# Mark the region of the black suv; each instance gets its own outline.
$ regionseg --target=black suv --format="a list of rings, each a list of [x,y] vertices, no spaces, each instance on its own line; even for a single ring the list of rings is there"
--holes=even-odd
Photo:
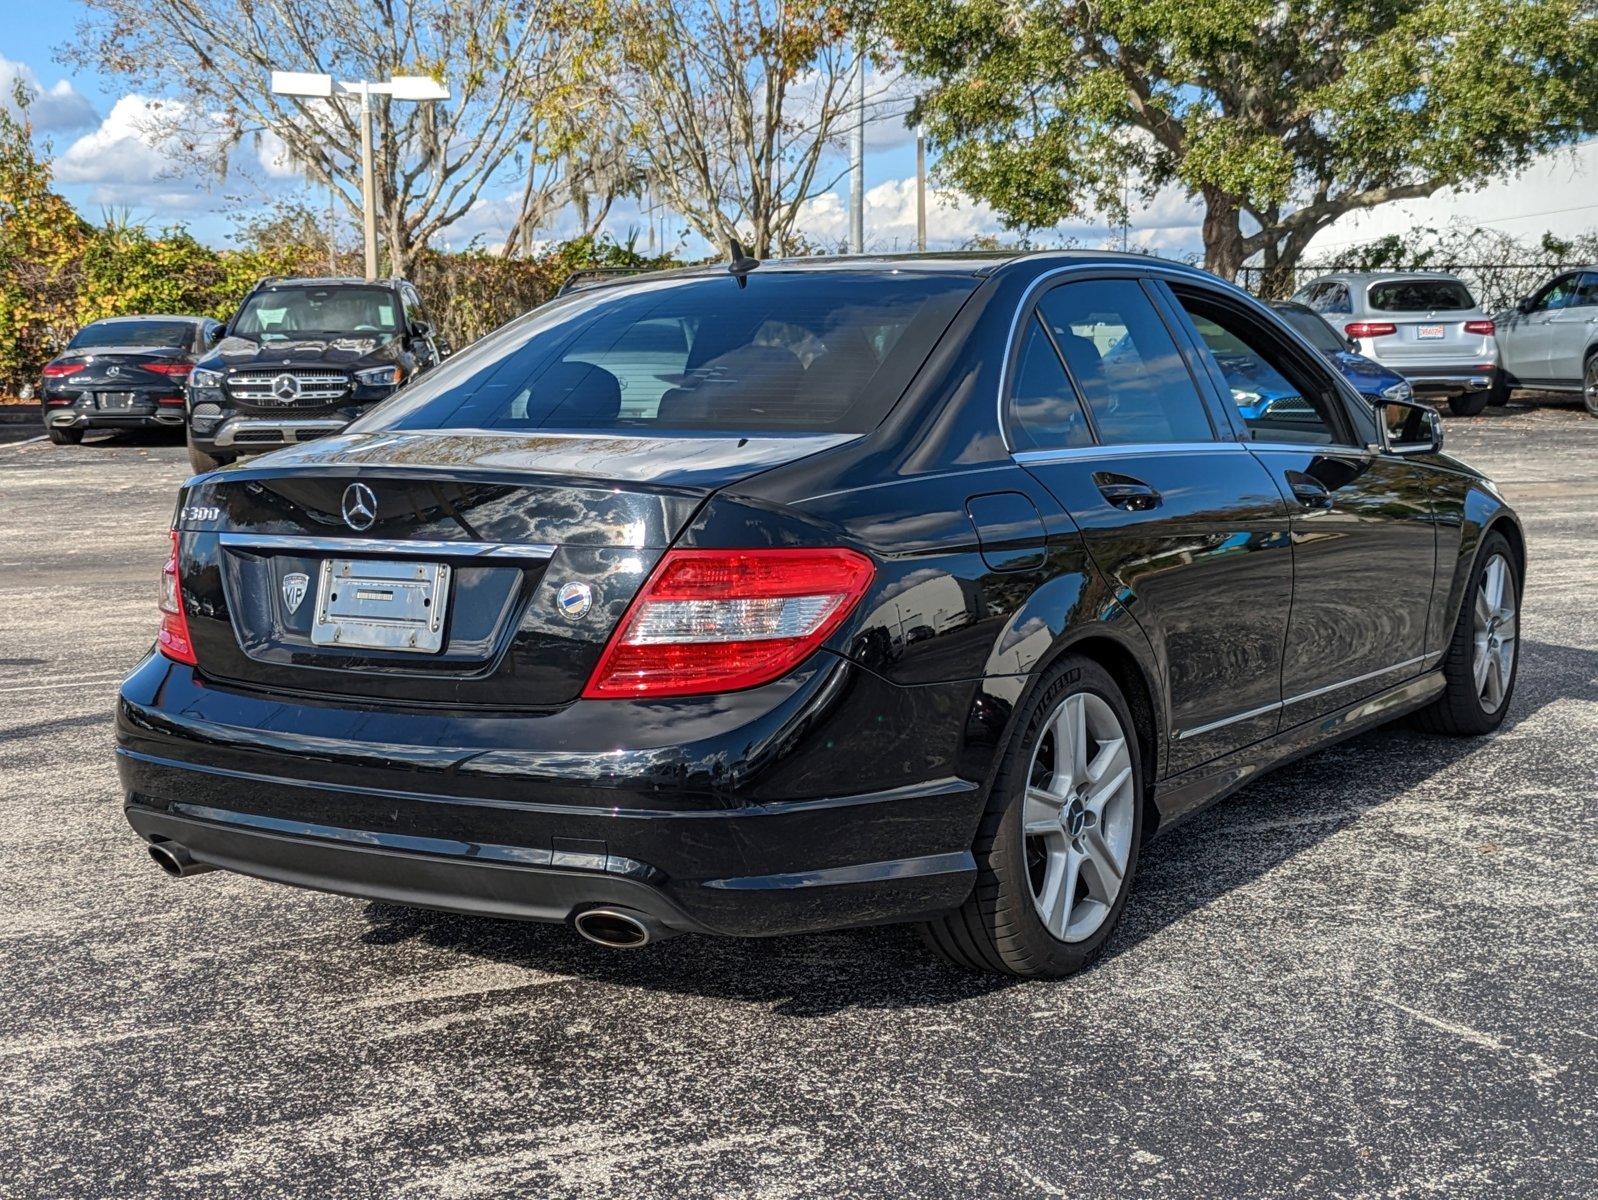
[[[188,387],[188,444],[191,464],[196,471],[211,470],[244,454],[262,452],[337,432],[372,404],[389,396],[398,386],[437,363],[450,350],[436,334],[416,288],[407,281],[312,278],[271,278],[258,283],[229,321],[223,339],[195,365]]]

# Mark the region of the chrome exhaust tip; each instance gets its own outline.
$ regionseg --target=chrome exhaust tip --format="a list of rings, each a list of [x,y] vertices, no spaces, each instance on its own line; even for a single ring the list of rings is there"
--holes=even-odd
[[[215,870],[215,866],[194,860],[183,845],[170,841],[151,842],[147,848],[151,858],[165,873],[174,878],[185,878]]]
[[[674,932],[646,914],[621,908],[591,908],[577,914],[573,923],[578,933],[588,941],[610,949],[638,949],[669,936]]]

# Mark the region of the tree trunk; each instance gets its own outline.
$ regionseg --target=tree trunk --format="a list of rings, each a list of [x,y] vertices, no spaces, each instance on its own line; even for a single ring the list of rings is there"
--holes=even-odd
[[[1227,280],[1235,279],[1246,256],[1240,222],[1240,210],[1235,197],[1213,186],[1205,186],[1202,191],[1205,208],[1202,230],[1205,252],[1205,268]]]

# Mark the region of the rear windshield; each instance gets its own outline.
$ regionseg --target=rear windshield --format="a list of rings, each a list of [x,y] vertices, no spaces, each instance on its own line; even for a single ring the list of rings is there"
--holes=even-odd
[[[1371,285],[1368,294],[1369,306],[1372,310],[1394,312],[1426,312],[1442,310],[1464,310],[1475,308],[1474,298],[1463,284],[1455,280],[1411,279],[1379,282]]]
[[[1278,308],[1276,312],[1317,349],[1325,353],[1333,353],[1349,349],[1347,344],[1321,317],[1312,312],[1291,308]]]
[[[400,307],[397,295],[386,288],[353,286],[331,287],[278,288],[252,294],[241,308],[230,334],[264,342],[302,339],[314,335],[393,334],[400,331]]]
[[[190,322],[151,320],[118,320],[92,323],[79,331],[68,344],[69,349],[101,347],[139,347],[187,349],[193,345],[196,334],[195,326]]]
[[[908,273],[755,272],[742,288],[731,275],[657,280],[574,295],[545,305],[456,356],[353,426],[351,430],[438,428],[627,430],[641,433],[687,429],[742,433],[864,432],[878,424],[978,281],[973,277]]]

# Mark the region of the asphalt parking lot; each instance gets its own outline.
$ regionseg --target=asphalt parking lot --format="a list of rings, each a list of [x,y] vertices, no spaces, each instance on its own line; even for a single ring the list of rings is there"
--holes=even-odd
[[[959,974],[934,963],[907,928],[752,942],[679,938],[633,954],[602,952],[564,929],[465,919],[304,892],[219,873],[179,882],[155,869],[123,822],[112,756],[111,707],[117,682],[149,646],[174,489],[187,475],[183,447],[149,438],[0,446],[0,1196],[642,1197],[1047,1196],[1568,1196],[1598,1194],[1598,544],[1598,424],[1578,406],[1514,407],[1473,420],[1446,420],[1449,449],[1496,473],[1531,537],[1519,687],[1507,727],[1488,741],[1457,741],[1385,728],[1299,762],[1150,844],[1124,927],[1098,967],[1067,982],[1021,984]]]

